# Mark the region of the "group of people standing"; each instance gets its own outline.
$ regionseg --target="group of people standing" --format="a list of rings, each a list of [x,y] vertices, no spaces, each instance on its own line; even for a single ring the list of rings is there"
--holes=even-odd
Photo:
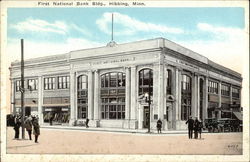
[[[196,118],[194,121],[191,116],[190,116],[188,120],[187,119],[186,124],[188,124],[188,131],[189,139],[192,139],[193,137],[193,130],[194,132],[194,138],[197,139],[198,139],[198,134],[199,132],[200,136],[201,139],[201,135],[203,126],[202,122],[199,121],[197,117]]]
[[[35,143],[38,143],[38,137],[40,134],[40,128],[38,120],[38,117],[33,116],[29,115],[31,116],[26,116],[24,120],[24,126],[26,130],[27,131],[29,136],[29,140],[32,140],[32,131],[33,129],[33,133],[35,137]],[[14,139],[19,139],[20,130],[21,124],[22,126],[21,121],[21,116],[17,115],[16,117],[15,115],[14,121],[14,125],[15,135]]]

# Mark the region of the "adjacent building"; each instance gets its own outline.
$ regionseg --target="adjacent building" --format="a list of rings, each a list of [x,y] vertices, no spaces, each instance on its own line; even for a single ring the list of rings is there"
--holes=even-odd
[[[24,72],[25,80],[24,106],[27,114],[37,114],[42,125],[48,123],[52,115],[54,123],[66,125],[77,125],[89,118],[89,127],[107,127],[133,129],[146,129],[148,126],[148,117],[150,117],[151,128],[155,130],[156,122],[159,118],[163,120],[163,130],[178,130],[187,128],[185,122],[189,116],[197,117],[201,120],[208,118],[229,118],[233,115],[237,117],[240,113],[242,77],[239,73],[217,64],[203,56],[166,39],[162,38],[153,39],[122,44],[118,44],[111,42],[104,47],[79,50],[63,54],[25,60],[25,68]],[[20,89],[21,85],[20,76],[20,62],[13,62],[10,67],[12,91],[11,98],[13,113],[20,113],[20,106],[21,100]],[[150,93],[151,103],[151,107],[145,99],[145,95]]]

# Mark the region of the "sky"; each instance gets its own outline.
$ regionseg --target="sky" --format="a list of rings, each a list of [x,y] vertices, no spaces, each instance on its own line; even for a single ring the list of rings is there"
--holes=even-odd
[[[20,39],[24,39],[24,48],[25,58],[32,58],[65,53],[76,50],[104,46],[111,41],[111,15],[113,12],[114,18],[114,41],[119,44],[123,43],[162,37],[179,44],[208,58],[213,61],[236,71],[242,74],[242,64],[246,50],[246,41],[244,8],[237,7],[217,8],[213,7],[207,8],[170,8],[165,7],[161,8],[10,8],[7,10],[8,14],[7,23],[7,52],[10,53],[9,58],[11,61],[20,60]]]

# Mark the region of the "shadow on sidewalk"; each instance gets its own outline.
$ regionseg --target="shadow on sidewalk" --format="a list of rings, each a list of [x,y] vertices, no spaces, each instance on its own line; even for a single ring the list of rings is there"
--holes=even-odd
[[[19,148],[32,146],[37,145],[39,144],[35,143],[33,144],[26,145],[18,146],[12,146],[6,148],[8,149]]]

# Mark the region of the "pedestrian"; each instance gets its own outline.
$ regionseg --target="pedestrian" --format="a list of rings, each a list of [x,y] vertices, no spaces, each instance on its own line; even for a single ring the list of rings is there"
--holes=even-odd
[[[13,128],[15,131],[15,135],[14,139],[19,139],[19,131],[21,124],[20,117],[18,114],[16,117],[15,115],[14,124],[14,128]]]
[[[85,121],[86,128],[89,128],[88,123],[89,123],[89,119],[87,117],[86,119],[86,123]]]
[[[203,127],[203,124],[201,120],[199,123],[199,130],[200,138],[201,140],[201,135]]]
[[[32,140],[31,133],[32,135],[32,119],[30,115],[25,121],[25,125],[26,131],[27,131],[29,136],[29,140]]]
[[[161,119],[159,117],[159,120],[157,122],[157,129],[158,133],[161,133],[162,123]]]
[[[187,119],[186,124],[188,124],[188,131],[189,139],[192,139],[193,131],[194,121],[191,116],[190,116],[188,120]]]
[[[194,133],[195,137],[193,138],[197,139],[198,137],[199,125],[199,121],[197,117],[196,118],[194,122]]]
[[[40,127],[38,122],[38,118],[33,118],[33,133],[35,137],[35,143],[38,143],[38,137],[40,134]]]
[[[51,126],[53,123],[52,124],[54,117],[52,113],[50,115],[49,121]]]

